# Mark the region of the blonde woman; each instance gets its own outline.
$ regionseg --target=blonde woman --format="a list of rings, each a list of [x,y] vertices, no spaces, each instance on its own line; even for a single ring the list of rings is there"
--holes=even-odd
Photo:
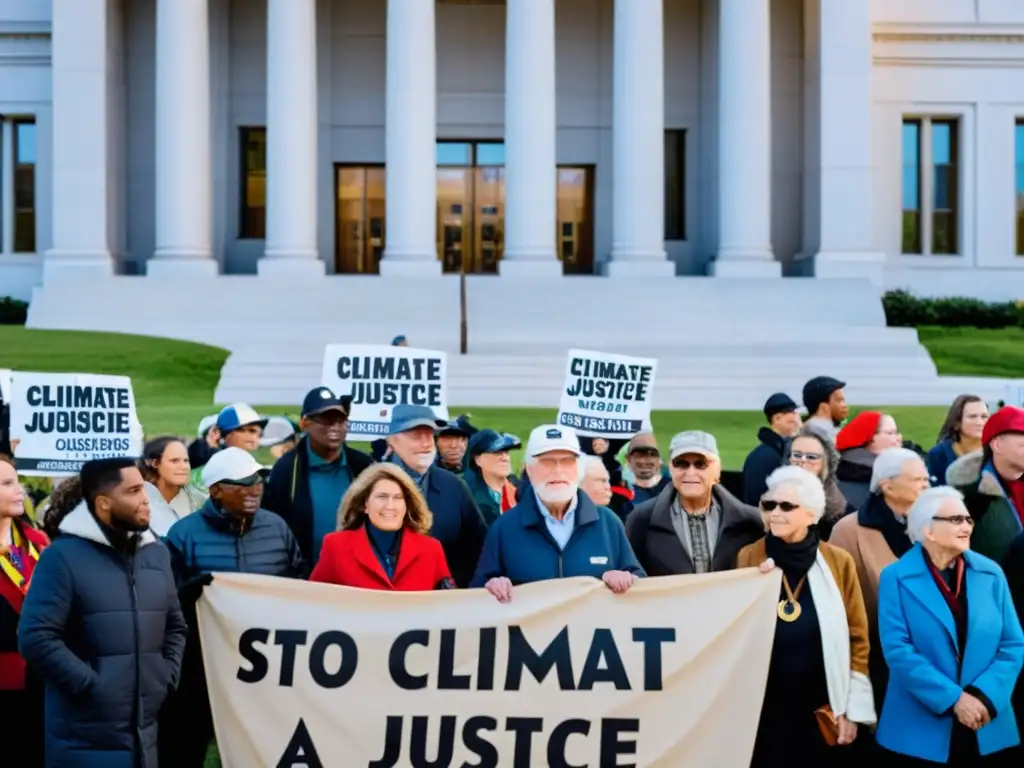
[[[370,466],[355,480],[343,498],[339,515],[339,531],[324,537],[320,558],[310,577],[310,581],[379,590],[424,591],[455,588],[441,544],[429,535],[433,519],[423,496],[408,475],[395,465],[382,463]]]
[[[868,676],[869,643],[867,618],[853,558],[847,553],[820,540],[815,525],[825,512],[826,496],[820,480],[802,468],[791,466],[778,469],[767,480],[768,489],[760,503],[768,530],[765,538],[739,551],[738,568],[758,566],[764,571],[769,560],[782,571],[782,586],[765,694],[751,766],[771,768],[784,765],[831,766],[850,756],[844,754],[857,737],[858,725],[873,725],[876,721],[873,692]]]

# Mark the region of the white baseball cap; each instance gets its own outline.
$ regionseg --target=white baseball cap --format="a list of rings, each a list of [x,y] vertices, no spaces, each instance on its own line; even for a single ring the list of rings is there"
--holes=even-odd
[[[266,476],[269,471],[253,458],[248,452],[236,447],[227,447],[214,454],[204,466],[202,472],[203,484],[208,488],[225,481],[234,482],[245,480],[256,475]]]
[[[537,426],[531,433],[527,443],[526,452],[527,458],[532,458],[549,452],[561,450],[570,452],[578,456],[582,455],[578,438],[574,430],[570,428],[554,424]]]

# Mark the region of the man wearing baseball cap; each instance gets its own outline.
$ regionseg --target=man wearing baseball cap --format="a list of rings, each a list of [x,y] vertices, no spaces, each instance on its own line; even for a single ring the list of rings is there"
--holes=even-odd
[[[797,404],[786,393],[775,393],[768,398],[762,410],[770,426],[759,428],[758,437],[759,444],[748,455],[743,466],[744,501],[750,505],[756,506],[767,489],[767,477],[776,469],[782,466],[784,453],[789,442],[802,426]]]
[[[672,437],[669,451],[672,486],[665,488],[659,496],[635,508],[627,522],[627,534],[639,561],[649,575],[696,574],[734,569],[739,550],[764,536],[764,524],[759,510],[740,501],[720,485],[721,465],[715,436],[701,431],[684,431]]]
[[[438,452],[437,462],[439,466],[457,474],[463,473],[466,468],[465,461],[469,439],[479,430],[470,422],[468,414],[463,414],[450,421],[436,434],[436,441]]]
[[[210,490],[210,497],[201,509],[172,525],[165,539],[178,588],[181,604],[189,629],[179,687],[169,698],[161,717],[160,740],[160,765],[201,766],[214,733],[197,625],[195,607],[205,585],[210,584],[214,572],[252,573],[293,578],[303,578],[308,572],[297,543],[286,523],[277,515],[260,507],[266,470],[246,451],[237,447],[227,447],[215,454],[203,468],[203,482]]]
[[[976,522],[971,541],[971,549],[1003,564],[1011,544],[1024,530],[1024,415],[1024,409],[1012,406],[1005,406],[993,414],[985,424],[982,434],[982,451],[968,454],[956,460],[947,470],[946,481],[962,493],[967,508]]]
[[[458,587],[467,587],[479,558],[488,527],[466,484],[459,476],[436,464],[437,452],[435,440],[437,433],[446,427],[447,422],[438,418],[430,407],[421,405],[400,404],[393,407],[387,440],[390,453],[388,460],[403,469],[416,484],[423,495],[433,516],[433,523],[430,534],[441,543],[454,581]]]
[[[321,386],[308,392],[302,403],[300,427],[303,434],[295,447],[276,461],[270,473],[264,498],[265,508],[278,514],[287,522],[298,542],[304,557],[311,565],[317,562],[323,537],[337,530],[337,516],[341,501],[354,479],[373,463],[369,456],[345,444],[351,403],[350,395],[338,396],[330,388]]]
[[[268,420],[260,416],[251,406],[241,403],[236,403],[224,407],[217,415],[214,426],[219,437],[214,453],[226,447],[237,447],[252,454],[259,449],[261,436]],[[193,468],[191,484],[206,493],[207,487],[203,484],[201,466]],[[212,432],[211,428],[207,426],[207,431]],[[212,453],[206,458],[208,462]],[[204,426],[201,422],[200,429]]]
[[[526,449],[527,472],[531,485],[522,492],[518,504],[496,520],[490,527],[471,586],[485,588],[501,602],[510,602],[515,585],[552,579],[588,576],[600,579],[615,593],[627,592],[637,578],[645,575],[628,543],[622,523],[610,509],[596,506],[578,487],[578,460],[582,453],[576,432],[567,427],[550,424],[532,430]]]

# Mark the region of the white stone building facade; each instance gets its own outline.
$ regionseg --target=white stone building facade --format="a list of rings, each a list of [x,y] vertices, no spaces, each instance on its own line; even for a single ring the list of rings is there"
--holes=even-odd
[[[541,277],[560,275],[759,277],[771,282],[791,276],[858,277],[924,294],[1024,299],[1024,4],[1018,0],[376,0],[0,0],[0,294],[28,298],[39,284],[118,274],[177,281],[254,274],[271,279],[357,273],[421,276],[458,272]]]

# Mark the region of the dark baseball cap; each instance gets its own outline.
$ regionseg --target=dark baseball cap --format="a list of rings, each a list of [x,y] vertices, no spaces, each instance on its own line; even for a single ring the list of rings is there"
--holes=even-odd
[[[786,393],[774,393],[766,401],[763,408],[764,414],[770,423],[773,416],[778,414],[795,412],[799,406]]]
[[[304,397],[301,414],[301,418],[306,418],[333,410],[343,413],[346,417],[349,416],[352,399],[351,395],[337,396],[331,389],[322,386],[312,390]]]
[[[835,391],[846,388],[847,384],[835,378],[826,376],[820,376],[810,379],[803,387],[802,398],[809,413],[813,415],[820,405],[828,400]]]

